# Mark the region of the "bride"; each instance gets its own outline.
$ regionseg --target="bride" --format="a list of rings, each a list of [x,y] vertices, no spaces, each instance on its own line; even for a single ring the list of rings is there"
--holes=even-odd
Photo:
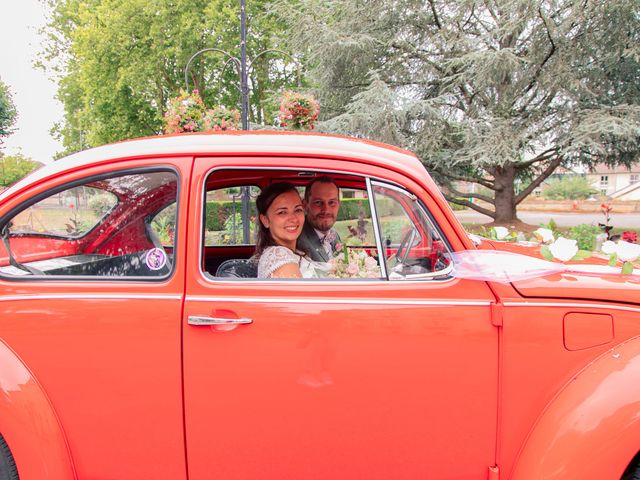
[[[287,182],[278,182],[270,185],[262,191],[256,200],[256,205],[259,215],[259,226],[256,249],[254,258],[258,258],[258,278],[312,278],[317,276],[312,262],[305,251],[301,251],[297,244],[300,235],[305,221],[305,214],[302,200],[295,186]]]

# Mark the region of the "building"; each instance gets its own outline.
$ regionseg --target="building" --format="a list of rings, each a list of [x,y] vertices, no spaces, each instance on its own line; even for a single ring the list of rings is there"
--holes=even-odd
[[[610,167],[604,164],[598,164],[593,171],[588,173],[587,176],[590,182],[600,193],[613,199],[634,201],[640,200],[640,162],[637,162],[629,168],[622,166],[618,166]]]

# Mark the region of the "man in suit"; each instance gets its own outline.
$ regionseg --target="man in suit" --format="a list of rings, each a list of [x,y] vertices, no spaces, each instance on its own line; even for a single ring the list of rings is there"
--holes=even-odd
[[[312,260],[326,262],[336,254],[336,246],[341,239],[333,227],[336,221],[340,205],[339,190],[334,180],[328,176],[321,176],[312,180],[306,187],[304,197],[304,203],[306,218],[301,235],[298,239],[298,247],[307,251]]]

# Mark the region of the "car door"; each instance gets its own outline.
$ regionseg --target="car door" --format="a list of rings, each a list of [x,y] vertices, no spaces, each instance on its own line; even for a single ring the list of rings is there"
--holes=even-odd
[[[384,250],[383,278],[270,280],[219,278],[196,266],[188,277],[183,318],[185,418],[189,475],[191,479],[303,478],[308,479],[358,478],[376,479],[443,478],[471,479],[486,478],[488,468],[495,464],[497,393],[498,335],[490,316],[491,293],[485,283],[451,278],[449,264],[436,267],[427,261],[404,268],[392,259],[398,248],[407,259],[435,242],[453,248],[436,223],[442,212],[429,212],[429,197],[418,198],[401,186],[402,176],[368,166],[366,176],[359,165],[307,159],[228,159],[197,159],[194,171],[196,194],[192,195],[195,215],[190,220],[191,231],[202,231],[206,180],[220,163],[235,171],[266,163],[275,170],[296,165],[307,175],[315,169],[327,173],[348,171],[366,183],[378,251]],[[187,263],[202,266],[203,239],[191,237]],[[431,224],[412,239],[405,239],[406,227],[419,216]],[[432,270],[442,268],[439,276]]]
[[[187,202],[178,201],[188,182],[192,158],[176,159],[165,158],[130,161],[95,166],[42,181],[3,206],[2,219],[7,239],[0,248],[0,284],[5,294],[0,302],[0,338],[30,370],[37,384],[22,387],[41,390],[48,399],[64,433],[77,478],[142,479],[186,479],[182,420],[180,320],[183,293],[184,263],[183,234]],[[153,215],[172,204],[181,210],[167,217],[165,226],[171,225],[171,237],[153,225]],[[35,419],[41,414],[18,389],[11,401],[17,408],[34,409],[31,414]],[[29,476],[29,462],[17,458],[21,475]],[[27,428],[23,434],[34,443]],[[43,444],[38,449],[53,448]]]

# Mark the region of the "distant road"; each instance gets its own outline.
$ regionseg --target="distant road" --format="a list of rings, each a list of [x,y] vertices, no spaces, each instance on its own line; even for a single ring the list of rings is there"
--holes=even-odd
[[[569,213],[529,211],[519,211],[518,218],[523,222],[534,225],[538,225],[544,223],[548,223],[551,218],[560,226],[568,227],[583,224],[592,224],[596,225],[604,220],[603,214],[599,213]],[[617,228],[640,228],[640,213],[618,213],[612,212],[610,219],[611,225]],[[472,210],[454,211],[458,219],[463,223],[489,223],[493,220],[489,217]]]

